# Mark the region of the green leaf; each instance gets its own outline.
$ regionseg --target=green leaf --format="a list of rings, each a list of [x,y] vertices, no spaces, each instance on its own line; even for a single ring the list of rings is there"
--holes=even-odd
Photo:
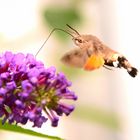
[[[2,124],[2,122],[0,119],[0,130],[12,131],[13,132],[24,134],[35,136],[49,139],[56,140],[65,140],[56,136],[52,136],[40,133],[27,129],[21,127],[16,125],[11,125],[7,123],[6,122],[3,126]]]
[[[99,123],[99,124],[104,126],[105,127],[115,130],[119,130],[120,129],[120,125],[119,118],[116,116],[118,115],[113,112],[108,112],[102,109],[93,107],[85,106],[79,106],[79,108],[78,106],[73,114],[76,118],[81,119],[88,122],[93,123]]]

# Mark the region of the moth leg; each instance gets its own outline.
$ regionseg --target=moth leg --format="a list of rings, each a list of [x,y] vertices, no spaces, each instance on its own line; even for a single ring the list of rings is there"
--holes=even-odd
[[[113,70],[112,69],[104,65],[103,66],[103,67],[109,70]]]

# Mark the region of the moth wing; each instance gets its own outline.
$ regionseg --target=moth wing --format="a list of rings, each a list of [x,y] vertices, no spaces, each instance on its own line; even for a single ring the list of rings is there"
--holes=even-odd
[[[83,68],[85,64],[88,59],[88,54],[86,53],[87,52],[79,48],[76,48],[70,51],[65,54],[64,55],[61,59],[61,61],[65,64],[70,66],[79,68]]]
[[[89,71],[97,69],[103,66],[105,62],[102,56],[98,54],[94,54],[90,56],[87,60],[84,66],[85,71],[86,70],[90,70]]]

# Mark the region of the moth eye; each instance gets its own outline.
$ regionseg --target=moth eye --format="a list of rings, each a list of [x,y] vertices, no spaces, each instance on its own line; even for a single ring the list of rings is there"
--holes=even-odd
[[[77,41],[80,43],[82,43],[82,40],[80,39]]]
[[[82,43],[83,42],[82,39],[75,39],[76,43]]]

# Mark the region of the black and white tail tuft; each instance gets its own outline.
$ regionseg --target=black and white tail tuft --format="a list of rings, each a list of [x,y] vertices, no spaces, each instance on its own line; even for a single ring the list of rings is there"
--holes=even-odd
[[[135,77],[137,75],[138,71],[136,68],[132,67],[128,69],[127,68],[127,72],[133,77]]]
[[[123,56],[120,56],[118,57],[119,67],[122,67],[126,69],[130,76],[135,77],[136,77],[136,76],[138,72],[138,70],[130,65],[130,64],[127,59]]]

